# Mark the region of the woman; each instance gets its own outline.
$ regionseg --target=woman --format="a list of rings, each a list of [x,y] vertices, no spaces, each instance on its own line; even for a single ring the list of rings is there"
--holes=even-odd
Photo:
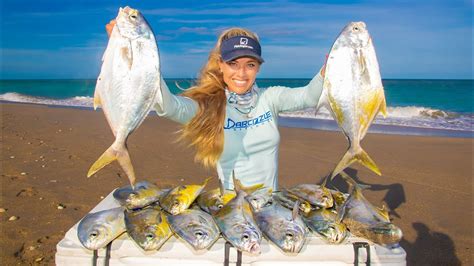
[[[187,90],[180,96],[171,94],[165,82],[161,81],[161,94],[155,105],[155,109],[159,115],[170,119],[184,125],[180,140],[187,140],[196,150],[195,160],[209,167],[216,167],[220,179],[226,189],[233,189],[232,170],[245,186],[262,183],[266,186],[278,190],[278,151],[280,139],[278,128],[278,114],[287,111],[293,111],[316,106],[321,95],[323,78],[318,73],[307,86],[299,88],[273,87],[262,89],[257,87],[255,80],[261,66],[264,61],[261,56],[261,49],[257,35],[245,29],[239,28],[232,28],[222,32],[210,54],[207,62],[202,69],[195,85]],[[108,32],[114,26],[107,25]]]

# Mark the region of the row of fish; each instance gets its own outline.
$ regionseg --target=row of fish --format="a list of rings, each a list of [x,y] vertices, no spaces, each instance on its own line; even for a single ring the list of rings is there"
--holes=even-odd
[[[398,243],[402,236],[401,230],[390,221],[387,211],[374,206],[363,196],[361,187],[343,171],[341,174],[352,187],[349,195],[327,188],[323,185],[302,184],[276,192],[259,185],[244,188],[238,179],[234,179],[235,192],[222,189],[204,190],[208,179],[201,185],[184,185],[169,189],[162,189],[146,181],[138,182],[134,188],[129,186],[117,189],[113,193],[114,198],[120,203],[120,207],[89,214],[80,221],[78,228],[78,236],[81,243],[87,248],[92,250],[102,248],[125,231],[143,250],[157,250],[174,234],[185,241],[196,250],[209,249],[221,235],[238,250],[254,254],[260,254],[262,237],[266,238],[285,253],[299,253],[305,243],[310,230],[332,244],[342,244],[350,233],[382,245],[393,245]]]
[[[144,120],[157,98],[161,96],[161,80],[159,52],[152,29],[138,10],[127,7],[119,9],[103,59],[101,71],[97,81],[94,98],[94,108],[101,106],[116,140],[89,169],[87,176],[91,176],[111,162],[117,160],[127,175],[132,187],[135,183],[136,178],[126,144],[127,138]],[[375,163],[361,147],[360,143],[378,112],[386,115],[386,103],[376,53],[368,30],[364,22],[351,22],[342,30],[331,49],[326,63],[322,94],[317,108],[328,108],[349,142],[349,148],[332,172],[331,177],[334,177],[354,162],[358,161],[380,176],[381,172]]]

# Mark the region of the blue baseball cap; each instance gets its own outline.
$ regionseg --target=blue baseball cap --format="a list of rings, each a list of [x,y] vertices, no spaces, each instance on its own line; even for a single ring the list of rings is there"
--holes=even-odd
[[[265,62],[261,56],[261,47],[258,41],[248,36],[235,36],[228,39],[222,41],[221,46],[221,55],[222,59],[226,62],[242,57],[248,56],[257,59],[261,63]]]

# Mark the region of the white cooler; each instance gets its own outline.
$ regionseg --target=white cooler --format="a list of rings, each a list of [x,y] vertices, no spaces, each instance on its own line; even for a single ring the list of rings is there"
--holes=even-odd
[[[258,266],[268,265],[272,266],[285,265],[354,265],[356,261],[361,265],[406,265],[406,253],[401,246],[389,249],[379,245],[371,243],[364,239],[351,236],[342,244],[336,245],[327,244],[322,238],[310,233],[303,248],[299,254],[289,255],[282,252],[273,244],[263,239],[261,245],[261,254],[257,256],[244,253],[238,253],[235,248],[229,248],[229,244],[221,237],[210,249],[197,252],[184,241],[173,236],[157,251],[144,251],[125,233],[116,239],[106,248],[94,252],[83,247],[77,236],[77,223],[66,233],[64,238],[58,243],[55,258],[56,265],[164,265],[168,266],[177,265],[181,266],[190,265],[246,265]],[[95,212],[120,206],[111,193],[90,211]],[[371,262],[367,261],[368,254]],[[228,255],[226,258],[226,250]]]

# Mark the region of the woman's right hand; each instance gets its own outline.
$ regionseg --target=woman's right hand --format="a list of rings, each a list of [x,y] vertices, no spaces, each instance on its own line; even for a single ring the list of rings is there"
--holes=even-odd
[[[112,19],[106,26],[106,30],[109,37],[110,37],[111,34],[113,29],[116,24],[116,20],[114,19]]]

